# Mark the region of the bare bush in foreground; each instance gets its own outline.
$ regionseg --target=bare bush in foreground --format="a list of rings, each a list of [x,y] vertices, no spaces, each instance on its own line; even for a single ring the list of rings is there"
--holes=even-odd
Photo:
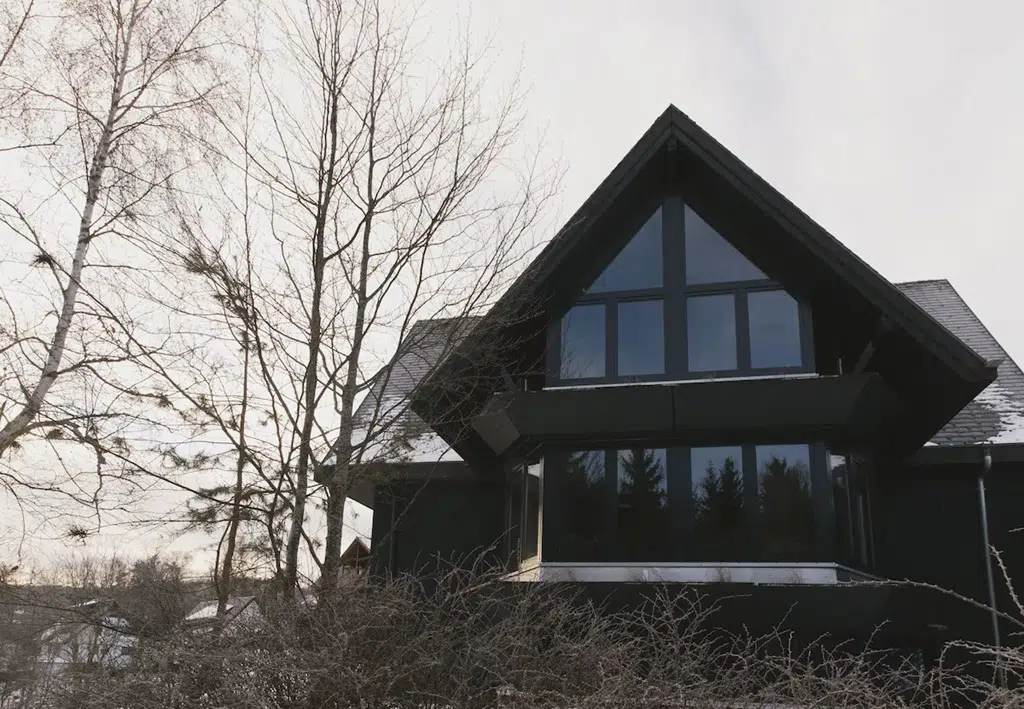
[[[675,592],[652,586],[646,603],[627,612],[601,608],[568,586],[506,583],[481,575],[454,573],[429,584],[405,578],[379,585],[343,584],[316,608],[281,604],[279,609],[266,608],[266,622],[256,629],[194,637],[182,635],[142,646],[130,672],[63,677],[36,706],[111,709],[118,707],[504,707],[511,709],[542,707],[874,707],[1021,706],[1024,696],[942,663],[928,670],[889,652],[838,645],[823,638],[801,645],[785,630],[761,635],[727,633],[716,626],[716,607],[692,589]],[[1003,660],[1024,668],[1016,651],[1005,653]]]

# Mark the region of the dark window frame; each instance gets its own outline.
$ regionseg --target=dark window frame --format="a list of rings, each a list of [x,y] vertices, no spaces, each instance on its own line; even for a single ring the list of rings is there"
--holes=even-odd
[[[504,519],[504,535],[502,543],[502,552],[506,569],[513,572],[525,562],[539,558],[542,546],[544,473],[543,458],[532,458],[518,462],[505,471],[505,498],[503,507]],[[530,477],[537,477],[537,507],[533,508],[530,498]],[[529,520],[532,513],[536,513],[536,529],[531,531],[531,526]],[[529,471],[532,466],[539,466],[538,475],[533,475]],[[534,553],[527,553],[532,543]]]
[[[550,321],[548,331],[547,386],[584,386],[598,384],[611,384],[808,374],[816,372],[812,320],[809,306],[797,299],[800,340],[801,366],[752,368],[751,363],[748,298],[751,293],[786,289],[773,279],[694,284],[685,283],[685,199],[677,194],[650,204],[641,213],[642,218],[632,220],[621,230],[625,237],[602,260],[602,268],[608,265],[658,208],[662,208],[662,264],[663,268],[662,287],[632,290],[586,293],[586,283],[571,304]],[[688,364],[687,298],[723,294],[734,296],[737,357],[736,369],[690,372]],[[618,303],[659,299],[663,301],[664,372],[659,374],[618,375]],[[562,323],[565,314],[575,306],[605,305],[605,377],[561,378]],[[704,220],[746,257],[725,234],[710,221]],[[665,238],[672,233],[678,238]],[[600,269],[592,277],[600,276]]]
[[[814,515],[813,550],[809,562],[843,563],[837,556],[835,515],[833,505],[831,473],[825,446],[818,442],[773,440],[768,441],[681,445],[669,442],[643,441],[635,444],[619,443],[607,448],[594,446],[576,450],[559,446],[545,451],[542,490],[544,524],[542,530],[541,562],[640,563],[656,564],[661,562],[706,563],[738,561],[754,563],[776,561],[764,557],[757,546],[759,472],[756,465],[756,447],[766,445],[808,445],[811,502]],[[618,547],[618,452],[635,446],[665,450],[667,499],[671,539],[667,546],[670,552],[664,559],[638,560],[616,558],[615,551]],[[694,532],[695,512],[694,475],[690,452],[695,448],[713,448],[722,446],[741,448],[745,517],[745,552],[738,559],[710,559],[697,548]],[[574,502],[566,499],[559,485],[560,472],[571,454],[585,450],[602,453],[604,462],[601,517],[603,521],[601,549],[595,558],[575,558],[566,547],[570,535],[565,528],[564,506]]]

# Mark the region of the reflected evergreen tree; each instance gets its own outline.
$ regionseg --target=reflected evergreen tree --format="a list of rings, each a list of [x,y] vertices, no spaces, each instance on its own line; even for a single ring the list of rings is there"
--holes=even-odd
[[[598,560],[601,556],[604,537],[604,493],[606,480],[604,466],[604,453],[600,451],[585,451],[571,454],[568,458],[562,482],[561,494],[563,498],[561,506],[565,527],[564,552],[566,560],[581,561]]]
[[[704,558],[719,560],[738,560],[743,552],[744,503],[742,474],[733,457],[727,457],[720,468],[716,467],[713,461],[709,461],[702,478],[695,489],[695,535]]]
[[[810,493],[808,468],[802,463],[791,465],[785,460],[774,456],[761,467],[759,485],[759,513],[760,545],[765,559],[774,561],[803,560],[809,557],[813,549],[813,507]]]
[[[665,470],[657,451],[652,449],[635,448],[620,453],[618,458],[619,474],[618,537],[621,549],[620,553],[625,555],[624,561],[645,561],[665,558],[668,550],[668,518]]]
[[[620,473],[620,499],[625,498],[634,509],[651,511],[659,509],[666,505],[665,475],[655,450],[638,448],[619,455]]]

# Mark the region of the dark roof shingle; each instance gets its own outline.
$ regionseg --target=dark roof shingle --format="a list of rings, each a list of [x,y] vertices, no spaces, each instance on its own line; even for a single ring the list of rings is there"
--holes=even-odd
[[[358,406],[353,417],[356,429],[363,432],[370,430],[371,441],[363,455],[364,463],[373,460],[392,462],[436,462],[441,459],[448,460],[457,457],[409,406],[410,395],[419,384],[453,349],[480,318],[468,317],[421,320],[414,323],[399,344],[394,360],[377,373],[373,386]]]
[[[932,443],[940,445],[957,445],[986,443],[1024,443],[1024,374],[959,294],[947,280],[939,279],[895,284],[914,302],[981,357],[990,360],[1001,360],[996,380],[955,416],[933,437]]]

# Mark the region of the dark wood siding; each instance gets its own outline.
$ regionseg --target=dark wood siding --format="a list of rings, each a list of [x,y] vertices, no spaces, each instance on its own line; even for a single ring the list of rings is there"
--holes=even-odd
[[[410,483],[378,489],[375,495],[372,548],[375,572],[432,574],[445,562],[456,562],[459,566],[467,567],[482,558],[486,565],[496,564],[500,557],[500,539],[503,532],[503,490],[500,481],[494,483],[437,481]]]
[[[873,482],[872,500],[877,572],[887,578],[928,583],[987,604],[988,599],[977,485],[978,465],[951,466],[882,467]],[[1024,467],[1002,465],[996,467],[986,479],[990,542],[1001,554],[1009,574],[1024,579],[1024,532],[1012,531],[1024,526]],[[990,614],[943,593],[929,609],[890,608],[888,614],[892,618],[927,611],[924,621],[943,627],[947,637],[969,638],[985,642],[991,641]],[[999,610],[1017,614],[999,565],[993,563]],[[1011,630],[1005,623],[1002,627],[1004,641]]]
[[[975,479],[964,471],[946,471],[939,469],[900,470],[891,466],[880,466],[873,482],[871,498],[877,572],[884,577],[896,580],[906,579],[929,583],[981,600],[984,592],[980,532]]]

